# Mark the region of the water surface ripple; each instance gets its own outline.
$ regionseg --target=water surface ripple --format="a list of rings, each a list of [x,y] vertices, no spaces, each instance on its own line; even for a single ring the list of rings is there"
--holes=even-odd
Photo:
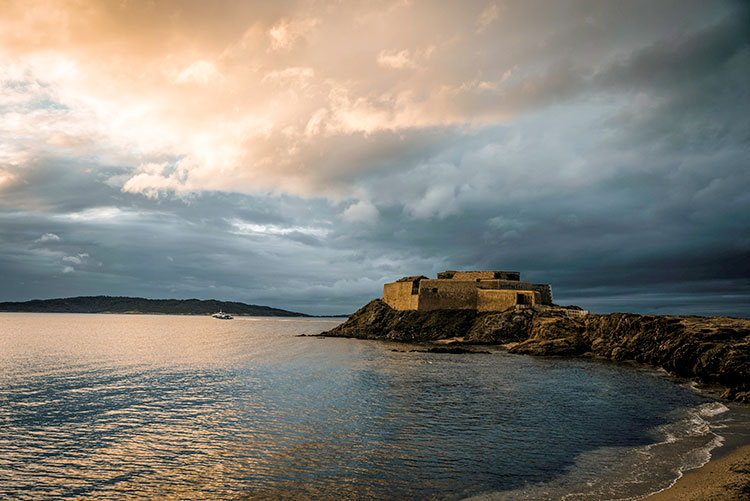
[[[200,317],[112,315],[0,314],[0,499],[180,499],[335,498],[339,499],[504,497],[536,499],[574,493],[571,499],[623,498],[663,486],[687,463],[698,460],[717,440],[705,416],[720,411],[719,405],[666,379],[636,369],[582,360],[530,358],[502,353],[467,355],[392,352],[390,343],[295,336],[301,333],[316,333],[336,325],[341,320],[249,318],[223,321]]]

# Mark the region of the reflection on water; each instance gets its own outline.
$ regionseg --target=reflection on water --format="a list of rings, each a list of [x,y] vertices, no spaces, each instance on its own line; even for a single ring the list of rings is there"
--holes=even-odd
[[[666,428],[694,416],[688,410],[708,401],[659,377],[631,369],[585,361],[512,356],[502,353],[467,355],[392,352],[389,343],[295,336],[300,333],[316,333],[336,325],[341,320],[245,318],[227,322],[201,317],[107,315],[0,314],[0,497],[19,499],[208,499],[297,497],[366,498],[455,498],[514,490],[516,498],[553,479],[572,478],[564,489],[593,480],[570,474],[593,454],[584,476],[599,476],[634,459],[627,454],[663,439]],[[708,444],[715,436],[705,429],[689,446],[691,451]],[[683,443],[689,432],[678,428],[669,430]],[[664,482],[674,464],[666,462]]]

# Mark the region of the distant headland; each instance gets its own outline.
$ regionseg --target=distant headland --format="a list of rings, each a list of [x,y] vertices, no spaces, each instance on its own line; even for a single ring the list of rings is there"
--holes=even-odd
[[[41,300],[34,300],[22,302],[0,302],[0,312],[57,313],[105,313],[128,314],[163,314],[186,315],[210,315],[220,310],[238,316],[308,317],[311,315],[265,306],[248,304],[237,302],[191,299],[184,300],[176,299],[150,299],[134,297],[93,296],[76,297]]]
[[[347,321],[320,335],[385,340],[401,342],[461,345],[499,345],[512,353],[553,356],[584,356],[640,363],[663,369],[679,377],[688,378],[713,387],[725,399],[750,403],[750,319],[715,317],[644,315],[627,313],[591,314],[576,306],[557,306],[552,301],[550,285],[521,282],[519,272],[495,271],[446,271],[433,280],[423,276],[406,277],[384,286],[383,298],[374,300],[350,316]]]

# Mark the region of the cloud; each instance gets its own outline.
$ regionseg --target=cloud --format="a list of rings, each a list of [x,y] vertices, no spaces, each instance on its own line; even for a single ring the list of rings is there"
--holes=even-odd
[[[359,200],[359,201],[351,205],[344,211],[343,216],[346,221],[353,223],[373,224],[377,222],[379,215],[378,209],[370,202],[366,200]]]
[[[303,37],[321,22],[316,18],[309,18],[307,19],[283,19],[272,27],[268,32],[271,40],[271,47],[275,50],[290,50],[296,42]]]
[[[177,75],[175,82],[181,84],[195,83],[201,85],[217,84],[221,81],[222,76],[213,63],[209,61],[200,60],[191,64]]]
[[[162,193],[178,191],[183,187],[183,184],[172,176],[165,177],[160,174],[151,174],[141,173],[135,175],[126,181],[122,188],[122,192],[141,193],[150,198],[157,198]]]
[[[409,214],[415,218],[420,219],[424,219],[436,215],[441,218],[448,216],[456,211],[456,187],[452,185],[434,185],[429,187],[422,197],[413,202],[406,202],[405,207]]]
[[[378,53],[377,62],[380,66],[394,68],[394,69],[415,68],[416,64],[410,56],[410,51],[406,49],[398,51],[396,50],[383,50]]]
[[[217,12],[190,5],[177,16],[161,5],[142,10],[134,6],[50,4],[29,11],[20,3],[10,3],[5,23],[16,28],[3,31],[5,80],[12,112],[4,115],[5,133],[24,140],[13,142],[6,154],[15,164],[28,162],[33,152],[23,145],[44,143],[61,155],[86,157],[92,150],[120,165],[176,164],[175,171],[149,172],[137,169],[120,181],[125,192],[155,197],[161,193],[194,193],[208,189],[254,193],[270,191],[337,197],[338,182],[349,173],[326,168],[331,159],[340,155],[339,145],[383,132],[405,136],[405,140],[427,128],[461,128],[466,132],[511,120],[514,116],[575,94],[588,61],[555,66],[513,47],[501,55],[490,48],[506,46],[506,38],[524,36],[514,47],[539,46],[530,28],[528,37],[522,27],[536,28],[533,12],[516,5],[503,12],[520,26],[512,31],[495,30],[498,9],[491,3],[480,16],[488,39],[478,52],[472,47],[476,13],[452,5],[436,10],[425,4],[395,4],[374,18],[365,6],[351,4],[326,11],[301,3],[282,8],[237,4]],[[347,166],[350,171],[377,164],[380,149],[367,146],[360,151],[369,155],[362,164]],[[368,18],[372,26],[353,26],[350,20]],[[406,80],[402,71],[383,72],[381,68],[415,70]],[[568,28],[550,25],[549,39]],[[416,23],[429,14],[429,28]],[[190,44],[164,43],[168,40],[191,40]],[[352,42],[341,45],[342,36]]]
[[[127,218],[131,215],[126,211],[122,210],[117,207],[91,207],[79,211],[71,212],[59,215],[58,217],[75,221],[106,221],[116,219],[122,220]]]
[[[484,31],[489,25],[498,19],[499,15],[499,10],[496,3],[492,3],[485,8],[479,15],[476,22],[478,27],[476,31],[480,32]]]
[[[89,257],[88,253],[80,253],[80,254],[73,256],[64,256],[62,259],[63,262],[69,263],[73,265],[81,265],[84,261],[85,259]]]
[[[233,233],[241,235],[281,236],[296,235],[301,234],[319,237],[323,237],[330,233],[328,229],[316,227],[288,226],[269,224],[250,223],[237,219],[232,219],[228,221],[233,229]]]
[[[57,242],[61,241],[61,238],[57,235],[53,233],[46,233],[34,241],[37,243],[50,242]]]
[[[12,173],[6,171],[0,170],[0,190],[3,189],[4,185],[7,187],[7,186],[11,185],[16,178]]]
[[[306,79],[313,78],[315,74],[314,69],[309,67],[290,67],[282,70],[274,70],[264,75],[262,80],[265,82],[271,82],[282,83],[290,85],[301,82],[303,86]]]

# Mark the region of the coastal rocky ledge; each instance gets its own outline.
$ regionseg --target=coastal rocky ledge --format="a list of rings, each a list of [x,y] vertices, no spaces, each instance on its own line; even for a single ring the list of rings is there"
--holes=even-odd
[[[350,316],[346,322],[320,335],[334,337],[345,337],[415,343],[452,341],[472,345],[503,345],[510,353],[549,356],[588,356],[620,361],[632,361],[663,369],[676,376],[691,379],[719,389],[724,399],[750,403],[750,320],[720,317],[642,315],[625,313],[588,314],[576,307],[524,308],[517,307],[501,312],[479,312],[472,310],[401,311],[393,309],[380,299],[375,299]]]

